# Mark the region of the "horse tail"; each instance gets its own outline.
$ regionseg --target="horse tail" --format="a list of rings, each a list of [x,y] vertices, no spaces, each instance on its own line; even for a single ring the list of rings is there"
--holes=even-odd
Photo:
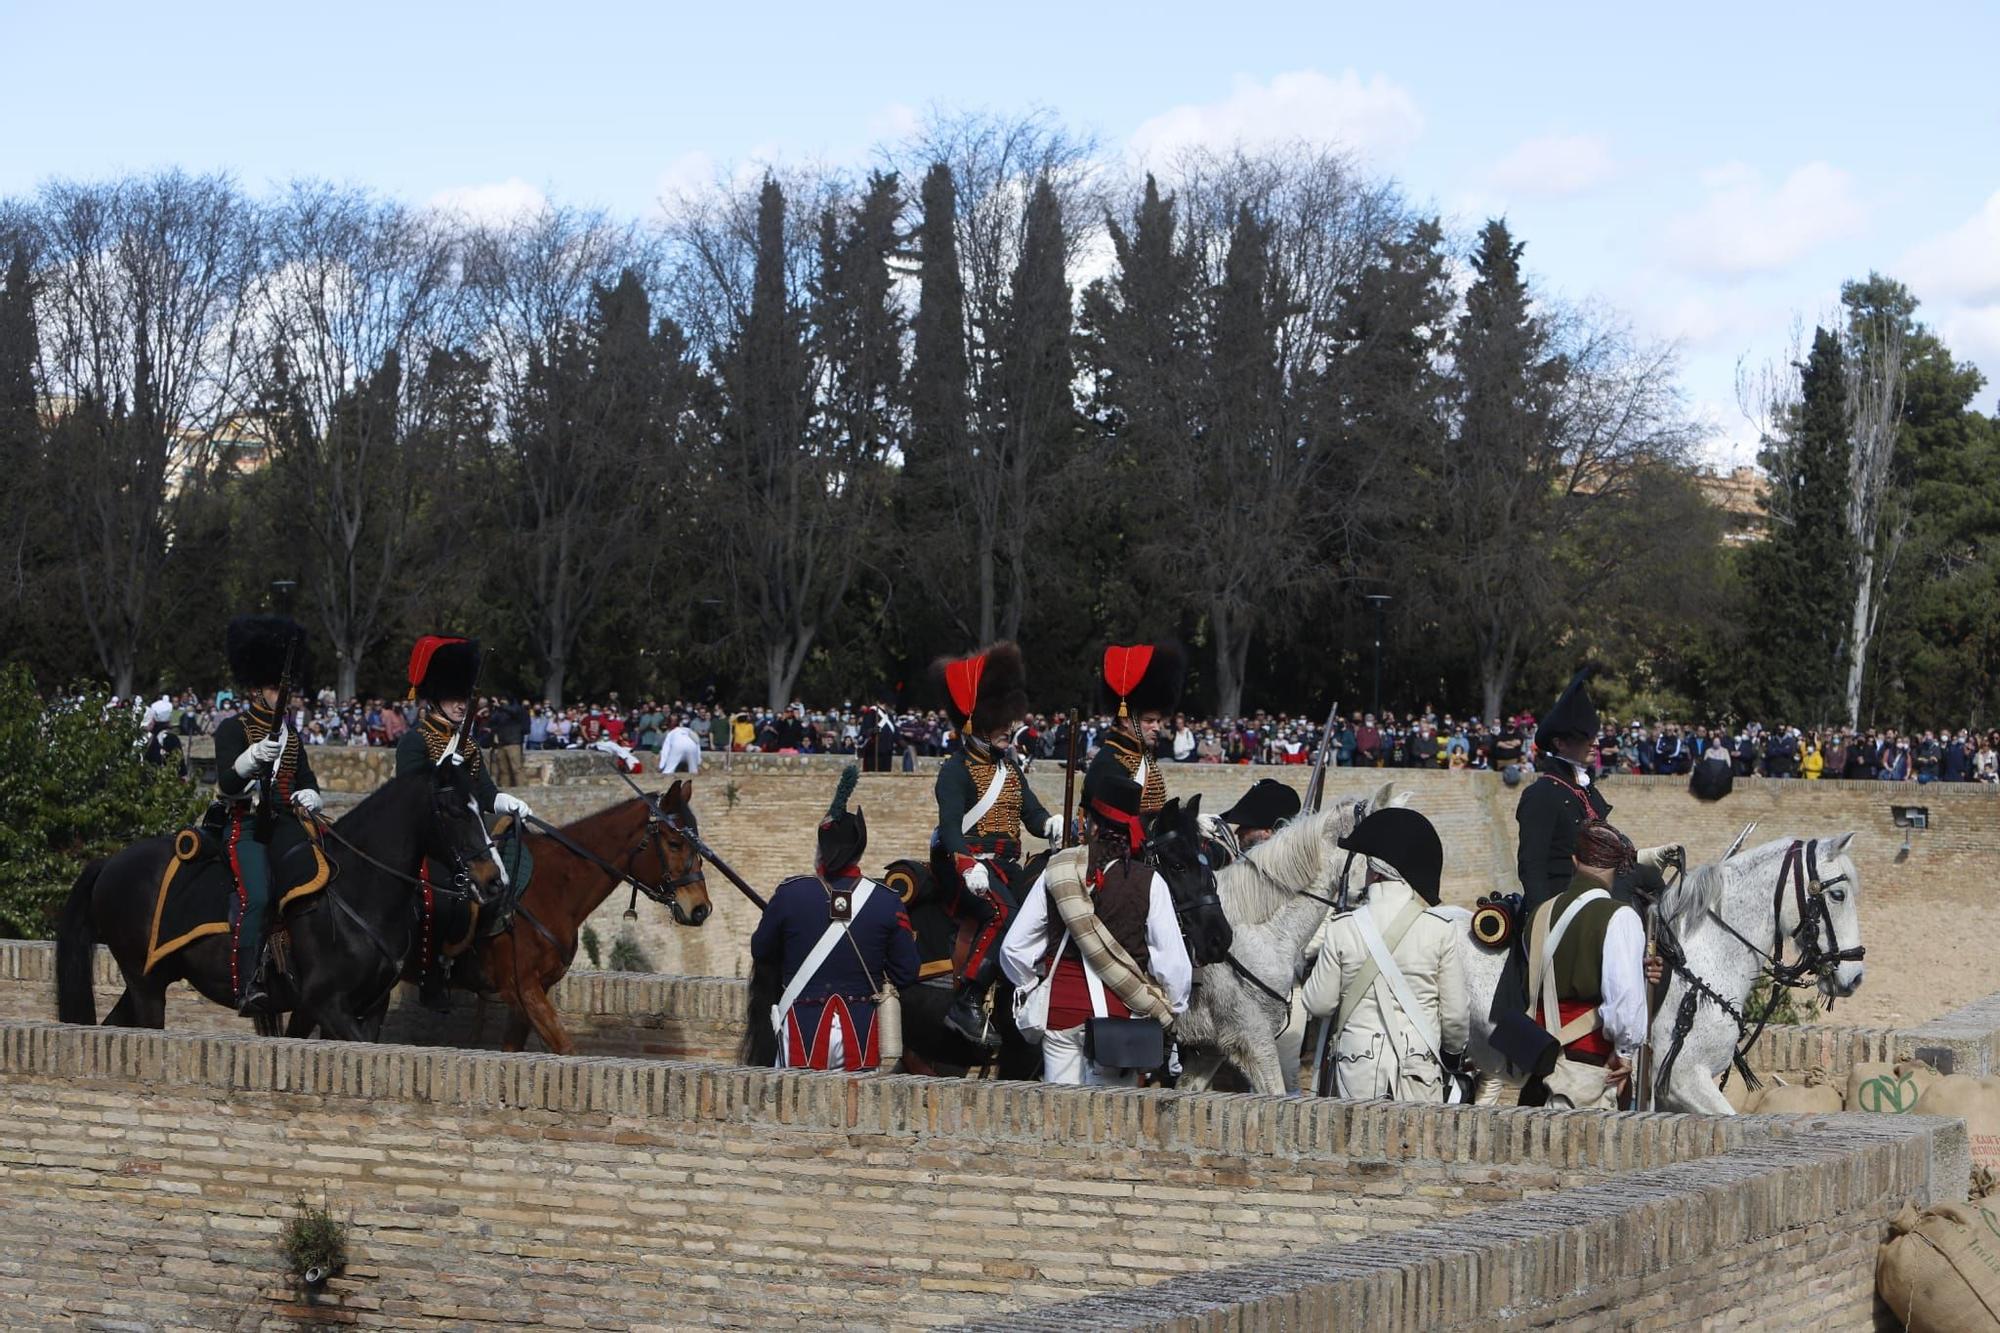
[[[73,886],[63,910],[57,933],[57,1003],[59,1022],[94,1026],[96,1020],[94,990],[94,965],[97,940],[93,901],[95,885],[106,861],[100,858],[88,863]]]
[[[775,1065],[778,1052],[777,1036],[770,1021],[770,1012],[781,997],[780,972],[775,964],[760,961],[753,964],[746,991],[748,1013],[739,1053],[739,1062],[750,1067],[769,1068]]]

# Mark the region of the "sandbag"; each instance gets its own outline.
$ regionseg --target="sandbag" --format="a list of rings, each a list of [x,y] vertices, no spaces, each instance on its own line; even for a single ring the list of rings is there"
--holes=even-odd
[[[1742,1110],[1746,1113],[1772,1114],[1791,1113],[1825,1113],[1842,1111],[1841,1089],[1832,1083],[1824,1069],[1816,1066],[1806,1074],[1802,1082],[1789,1084],[1775,1078],[1758,1092],[1749,1095]]]
[[[1728,1082],[1722,1089],[1723,1095],[1733,1109],[1740,1114],[1752,1113],[1765,1092],[1776,1083],[1776,1076],[1768,1071],[1757,1071],[1760,1087],[1752,1091],[1738,1072],[1733,1072]]]
[[[1979,1204],[1943,1204],[1920,1212],[1908,1202],[1890,1224],[1890,1239],[1878,1248],[1876,1290],[1896,1321],[1912,1333],[2000,1333],[2000,1217]]]
[[[1846,1110],[1873,1113],[1902,1114],[1912,1112],[1922,1093],[1943,1076],[1925,1062],[1913,1060],[1892,1063],[1861,1063],[1850,1068],[1844,1104]]]
[[[1920,1096],[1912,1109],[1915,1114],[1962,1118],[1966,1124],[1974,1165],[2000,1171],[2000,1077],[1981,1077],[1965,1075],[1951,1075],[1938,1077]]]

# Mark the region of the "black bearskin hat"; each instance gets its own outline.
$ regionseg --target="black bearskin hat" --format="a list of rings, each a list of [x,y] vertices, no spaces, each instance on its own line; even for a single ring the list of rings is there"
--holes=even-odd
[[[1295,789],[1275,779],[1265,778],[1259,780],[1228,810],[1220,816],[1222,823],[1236,827],[1255,829],[1273,829],[1298,816],[1302,807],[1302,798]]]
[[[1434,907],[1440,901],[1443,852],[1441,841],[1432,823],[1418,811],[1392,806],[1370,814],[1348,835],[1338,840],[1339,847],[1393,867],[1421,898]]]
[[[867,846],[867,829],[863,813],[858,809],[850,810],[847,803],[859,782],[860,770],[857,764],[848,764],[843,770],[833,799],[825,816],[818,825],[816,837],[816,867],[822,875],[837,875],[857,866]]]
[[[1016,643],[1002,640],[970,656],[955,659],[941,658],[932,664],[930,674],[934,689],[943,697],[947,711],[955,726],[984,737],[1021,720],[1028,710],[1023,654]]]
[[[1185,656],[1179,643],[1170,640],[1131,646],[1110,645],[1106,648],[1099,680],[1099,709],[1106,713],[1136,717],[1147,712],[1171,713],[1177,707],[1185,678]]]
[[[292,655],[292,682],[295,688],[301,686],[309,674],[306,658],[307,633],[303,626],[289,617],[270,615],[246,615],[231,619],[226,631],[226,653],[232,677],[239,685],[250,688],[278,687],[283,680],[288,654]]]
[[[1600,725],[1599,714],[1587,691],[1587,682],[1595,674],[1596,666],[1586,665],[1576,672],[1552,708],[1538,723],[1535,738],[1537,745],[1546,746],[1550,741],[1566,736],[1597,737]]]
[[[428,635],[421,638],[414,645],[407,672],[411,695],[433,703],[441,703],[446,700],[469,700],[477,678],[480,660],[480,648],[477,640],[451,636]]]

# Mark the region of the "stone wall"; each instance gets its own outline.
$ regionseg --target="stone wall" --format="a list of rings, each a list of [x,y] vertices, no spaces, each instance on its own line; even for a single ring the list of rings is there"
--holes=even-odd
[[[533,1056],[78,1028],[0,1021],[0,1285],[13,1323],[256,1328],[312,1315],[364,1327],[919,1326],[992,1315],[1019,1329],[1092,1326],[1457,1328],[1631,1321],[1681,1328],[1722,1312],[1763,1327],[1863,1328],[1872,1325],[1872,1249],[1895,1207],[1961,1190],[1969,1160],[1959,1123],[1909,1117],[1681,1117],[1437,1107],[751,1071],[649,1061]],[[301,1194],[350,1221],[350,1264],[320,1312],[291,1307],[275,1237]]]

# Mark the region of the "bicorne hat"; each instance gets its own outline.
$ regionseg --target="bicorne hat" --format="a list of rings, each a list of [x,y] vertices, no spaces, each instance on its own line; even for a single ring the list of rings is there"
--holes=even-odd
[[[1563,737],[1595,738],[1599,730],[1599,715],[1586,687],[1588,681],[1595,673],[1596,667],[1587,664],[1576,672],[1552,708],[1540,720],[1535,733],[1536,744],[1545,746],[1552,740]]]
[[[1298,792],[1288,785],[1271,778],[1263,778],[1254,783],[1237,802],[1220,816],[1223,823],[1240,828],[1273,829],[1298,816],[1303,802]]]
[[[1441,841],[1431,821],[1416,811],[1400,807],[1389,807],[1370,814],[1348,835],[1338,840],[1339,847],[1390,866],[1428,903],[1434,906],[1440,902],[1443,853]]]

